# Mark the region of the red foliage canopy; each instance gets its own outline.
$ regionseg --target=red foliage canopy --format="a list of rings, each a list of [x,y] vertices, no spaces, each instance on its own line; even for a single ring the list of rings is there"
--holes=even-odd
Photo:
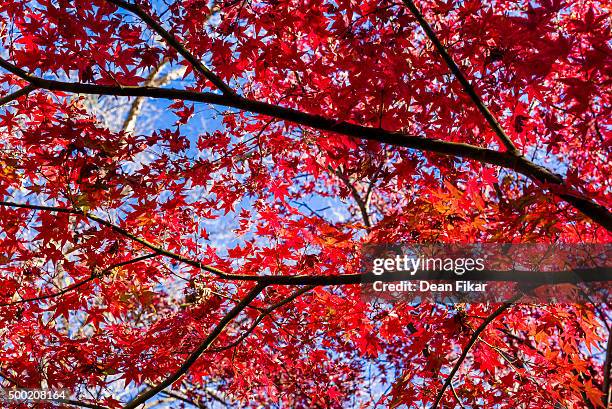
[[[476,1],[236,1],[178,0],[163,2],[120,0],[13,0],[0,3],[2,109],[0,113],[0,373],[3,387],[68,388],[75,394],[68,404],[85,407],[132,408],[164,398],[174,406],[216,404],[275,407],[369,407],[598,408],[610,399],[609,305],[450,305],[402,303],[390,306],[367,303],[360,295],[360,247],[365,243],[397,242],[414,243],[608,243],[612,227],[610,211],[610,17],[606,2],[586,0]],[[157,109],[161,118],[136,126],[146,106]],[[117,115],[104,109],[104,101],[116,101]]]

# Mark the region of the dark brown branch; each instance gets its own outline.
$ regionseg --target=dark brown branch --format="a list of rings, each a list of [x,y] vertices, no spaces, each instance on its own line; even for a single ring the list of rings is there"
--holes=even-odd
[[[265,285],[281,285],[296,286],[303,285],[322,286],[345,285],[365,283],[372,283],[376,281],[389,282],[415,280],[423,279],[415,276],[410,272],[399,271],[389,272],[383,275],[377,275],[370,273],[361,273],[338,275],[290,275],[286,276],[229,274],[213,267],[172,252],[150,243],[143,239],[138,237],[124,229],[96,216],[77,209],[0,201],[0,206],[74,214],[88,218],[112,229],[119,234],[143,245],[158,254],[214,274],[223,280],[246,281],[253,281]],[[560,271],[552,271],[540,272],[517,270],[487,270],[470,272],[470,279],[475,280],[511,282],[521,282],[535,285],[535,284],[599,282],[612,280],[612,273],[609,268],[603,267]],[[442,280],[457,278],[452,271],[427,271],[428,277]]]
[[[459,369],[471,349],[478,339],[480,335],[492,321],[504,312],[517,301],[518,297],[514,297],[512,300],[503,304],[485,319],[481,324],[474,332],[467,344],[463,349],[461,356],[459,357],[445,381],[434,402],[432,409],[436,409],[440,402],[446,389],[452,381],[455,374]]]
[[[612,280],[612,275],[609,268],[602,267],[561,271],[542,271],[538,272],[521,270],[487,270],[470,272],[470,280],[479,281],[525,283],[531,285],[539,285],[569,283],[598,282]],[[371,273],[363,273],[336,275],[323,275],[319,276],[305,275],[281,276],[247,276],[240,279],[244,280],[252,279],[270,285],[303,285],[326,286],[360,284],[366,284],[378,281],[389,282],[419,280],[424,279],[403,271],[392,271],[379,276]],[[455,279],[454,272],[434,271],[427,271],[428,277],[432,279],[447,280]]]
[[[197,360],[209,347],[223,331],[227,325],[247,307],[267,286],[259,283],[246,294],[247,295],[224,316],[213,330],[199,346],[190,355],[177,370],[154,387],[149,388],[141,393],[134,399],[124,406],[123,409],[134,409],[169,386],[188,372],[191,367]]]
[[[464,74],[448,53],[436,34],[412,0],[403,0],[404,3],[415,17],[426,34],[444,60],[446,64],[453,74],[461,84],[477,108],[481,113],[508,151],[512,153],[519,154],[515,146],[496,119],[488,109]]]
[[[274,311],[283,306],[289,303],[305,293],[315,288],[316,287],[311,285],[298,290],[284,299],[273,305],[262,310],[262,312],[254,321],[245,332],[234,341],[222,347],[212,349],[208,350],[215,353],[227,350],[233,348],[237,346],[245,340],[255,329],[262,321]]]
[[[159,255],[156,253],[152,253],[122,262],[114,264],[97,273],[93,273],[87,278],[56,292],[35,297],[22,299],[7,303],[0,303],[0,307],[11,306],[26,303],[45,300],[57,297],[81,287],[84,285],[97,279],[116,268],[139,262]]]
[[[0,58],[0,67],[5,69],[11,73],[24,80],[29,82],[30,84],[34,84],[37,79],[37,77],[32,76],[23,70],[10,63],[4,59]]]
[[[131,12],[136,15],[146,23],[150,28],[164,39],[169,46],[173,48],[192,65],[194,69],[210,81],[226,95],[235,95],[235,93],[228,85],[209,69],[198,59],[179,42],[178,39],[162,27],[160,23],[153,18],[138,5],[121,0],[105,0],[118,7]]]
[[[332,132],[360,139],[377,141],[382,143],[460,158],[468,159],[513,170],[526,176],[535,182],[542,184],[546,187],[558,187],[553,192],[607,230],[612,231],[612,215],[607,208],[585,197],[570,193],[561,177],[521,156],[506,152],[500,152],[463,143],[450,142],[353,124],[323,117],[296,110],[232,95],[220,95],[215,93],[153,87],[111,86],[55,81],[32,76],[4,60],[0,58],[0,66],[38,87],[53,91],[87,94],[143,97],[200,102],[229,107],[252,113],[259,114],[324,131]],[[566,189],[569,193],[558,193]]]
[[[6,105],[8,103],[19,98],[19,97],[27,95],[31,92],[37,88],[37,87],[30,83],[24,87],[19,90],[9,94],[1,98],[0,99],[0,106]]]
[[[0,377],[1,377],[8,381],[12,384],[18,387],[20,387],[20,383],[15,379],[11,376],[6,374],[4,371],[0,370]]]

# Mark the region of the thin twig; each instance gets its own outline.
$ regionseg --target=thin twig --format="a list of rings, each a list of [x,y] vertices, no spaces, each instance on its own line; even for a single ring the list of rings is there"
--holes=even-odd
[[[461,408],[461,409],[465,409],[465,406],[464,406],[456,392],[456,391],[451,381],[450,386],[450,388],[452,392],[455,399]]]
[[[263,320],[265,317],[269,316],[272,312],[294,300],[305,293],[315,288],[315,286],[308,286],[298,290],[284,299],[269,307],[263,309],[261,314],[257,317],[250,327],[239,337],[234,341],[222,347],[212,349],[208,350],[215,353],[224,351],[235,347],[244,341],[255,329]]]
[[[20,304],[45,300],[57,297],[63,295],[103,276],[114,269],[120,267],[139,262],[159,255],[157,252],[145,255],[122,262],[114,264],[97,273],[93,272],[88,278],[84,279],[56,292],[35,297],[22,299],[10,302],[11,303],[0,303],[0,307],[12,306]]]
[[[335,170],[330,167],[329,166],[329,170],[333,172],[343,183],[349,190],[359,209],[362,217],[363,222],[367,229],[371,229],[371,223],[369,214],[369,210],[366,202],[361,196],[357,189],[347,176],[339,169]]]

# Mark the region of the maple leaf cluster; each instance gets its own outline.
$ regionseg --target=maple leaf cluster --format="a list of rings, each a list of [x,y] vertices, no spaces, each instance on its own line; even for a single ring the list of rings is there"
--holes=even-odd
[[[610,401],[612,347],[609,304],[495,304],[373,303],[360,294],[362,245],[374,243],[609,243],[612,223],[610,212],[611,25],[608,3],[591,0],[486,1],[482,0],[244,1],[14,0],[0,2],[0,378],[2,388],[68,388],[74,395],[64,403],[36,403],[41,407],[135,408],[140,407],[241,407],[326,408],[361,407],[604,408]],[[146,106],[159,113],[144,125],[134,126]],[[107,100],[116,101],[119,114],[98,109]]]

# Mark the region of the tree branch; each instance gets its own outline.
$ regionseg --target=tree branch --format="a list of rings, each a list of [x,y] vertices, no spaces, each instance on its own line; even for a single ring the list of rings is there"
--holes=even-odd
[[[109,409],[109,408],[95,404],[71,399],[58,399],[53,401],[55,401],[63,403],[74,406],[87,408],[94,409]],[[8,381],[18,388],[25,388],[24,384],[11,377],[6,375],[5,373],[0,371],[0,376]]]
[[[572,193],[561,177],[521,156],[466,144],[433,139],[354,124],[307,113],[298,110],[236,96],[214,94],[216,93],[154,87],[124,86],[110,86],[49,80],[32,76],[4,60],[0,58],[0,66],[36,86],[52,91],[59,91],[84,94],[146,97],[207,103],[234,108],[251,113],[259,114],[324,131],[336,133],[360,139],[377,141],[386,144],[472,160],[513,170],[552,190],[559,197],[572,205],[595,222],[612,232],[612,215],[607,208],[579,194]]]
[[[95,404],[69,399],[58,399],[57,402],[63,403],[68,405],[86,408],[91,409],[109,409],[109,408]]]
[[[432,409],[436,409],[440,402],[446,389],[451,383],[454,376],[467,356],[469,352],[478,339],[480,335],[492,321],[504,312],[517,301],[520,296],[516,296],[508,302],[503,304],[484,320],[482,324],[477,328],[468,342],[463,351],[446,379],[433,404]]]
[[[214,274],[221,279],[237,281],[253,281],[265,286],[274,285],[297,286],[301,285],[324,286],[359,284],[373,283],[377,281],[386,282],[417,280],[411,271],[397,271],[389,272],[383,275],[376,275],[372,273],[360,273],[337,275],[288,275],[284,276],[264,275],[244,275],[227,273],[213,267],[172,252],[149,242],[131,233],[124,229],[94,215],[75,209],[0,201],[1,206],[74,214],[88,218],[112,229],[119,234],[143,245],[158,254]],[[592,268],[558,271],[545,271],[537,272],[526,270],[487,270],[470,272],[470,279],[476,281],[521,282],[531,284],[552,284],[590,282],[596,282],[612,280],[612,271],[605,267]],[[428,272],[430,279],[453,279],[457,276],[451,271],[433,271]]]
[[[231,96],[236,95],[234,91],[222,80],[208,68],[178,41],[179,40],[162,27],[159,23],[140,7],[137,4],[129,3],[123,0],[105,0],[118,7],[128,11],[136,15],[146,23],[150,28],[164,39],[169,46],[173,48],[191,64],[195,70],[204,76],[226,95]]]
[[[529,339],[526,339],[513,334],[507,329],[500,329],[496,329],[509,338],[514,340],[526,346],[533,351],[542,357],[545,357],[544,353],[531,343]],[[588,409],[596,409],[586,394],[584,390],[580,392],[583,402]],[[576,369],[572,369],[571,371],[573,375],[577,377],[581,381],[583,381],[582,375]],[[557,408],[557,406],[554,407]]]
[[[125,229],[97,216],[79,209],[73,209],[54,206],[50,206],[26,204],[17,203],[5,201],[0,201],[0,206],[19,208],[25,208],[35,210],[39,210],[64,213],[79,215],[87,218],[111,229],[117,233],[130,239],[152,250],[156,253],[191,266],[204,270],[225,279],[240,279],[244,276],[227,274],[220,270],[213,267],[172,252],[161,247],[153,244],[129,232]]]
[[[369,194],[367,192],[365,201],[361,196],[357,189],[347,176],[346,177],[340,169],[335,170],[330,167],[329,166],[329,170],[336,174],[336,175],[345,185],[349,190],[359,209],[362,217],[363,222],[367,229],[371,229],[371,223],[369,213],[368,205],[367,203]]]
[[[169,386],[188,372],[188,371],[201,355],[215,340],[222,332],[229,323],[243,310],[266,288],[265,284],[258,283],[246,296],[225,315],[213,330],[206,338],[175,372],[170,375],[157,385],[146,390],[141,393],[134,399],[124,406],[123,409],[134,409]]]
[[[116,268],[135,263],[157,256],[158,252],[145,255],[122,262],[114,264],[97,273],[92,272],[92,274],[87,278],[56,292],[35,297],[22,299],[6,303],[0,303],[0,307],[3,307],[38,301],[54,298],[76,289],[86,284],[99,278]]]
[[[452,381],[449,385],[455,399],[461,409],[466,409],[456,392],[456,391],[452,383]]]
[[[24,87],[19,90],[9,94],[1,98],[0,99],[0,106],[6,105],[8,103],[19,98],[19,97],[27,95],[31,92],[37,88],[37,87],[30,83]]]
[[[232,348],[238,345],[248,337],[263,320],[265,317],[269,316],[272,312],[281,307],[289,303],[305,293],[315,288],[315,286],[311,285],[298,290],[284,299],[273,305],[262,310],[262,312],[255,320],[249,328],[239,337],[234,341],[222,347],[211,349],[210,348],[210,352],[215,352],[215,353],[227,350]]]
[[[205,406],[203,405],[199,402],[194,401],[183,395],[176,392],[170,391],[163,391],[162,394],[175,399],[196,407],[198,408],[205,409]],[[148,386],[152,387],[155,385],[149,384],[148,385]]]
[[[464,74],[448,53],[443,45],[431,27],[425,19],[412,0],[403,0],[404,3],[415,17],[426,34],[444,60],[448,67],[460,83],[475,105],[489,124],[500,140],[506,148],[508,152],[518,155],[518,152],[515,146],[496,119],[488,109]]]

